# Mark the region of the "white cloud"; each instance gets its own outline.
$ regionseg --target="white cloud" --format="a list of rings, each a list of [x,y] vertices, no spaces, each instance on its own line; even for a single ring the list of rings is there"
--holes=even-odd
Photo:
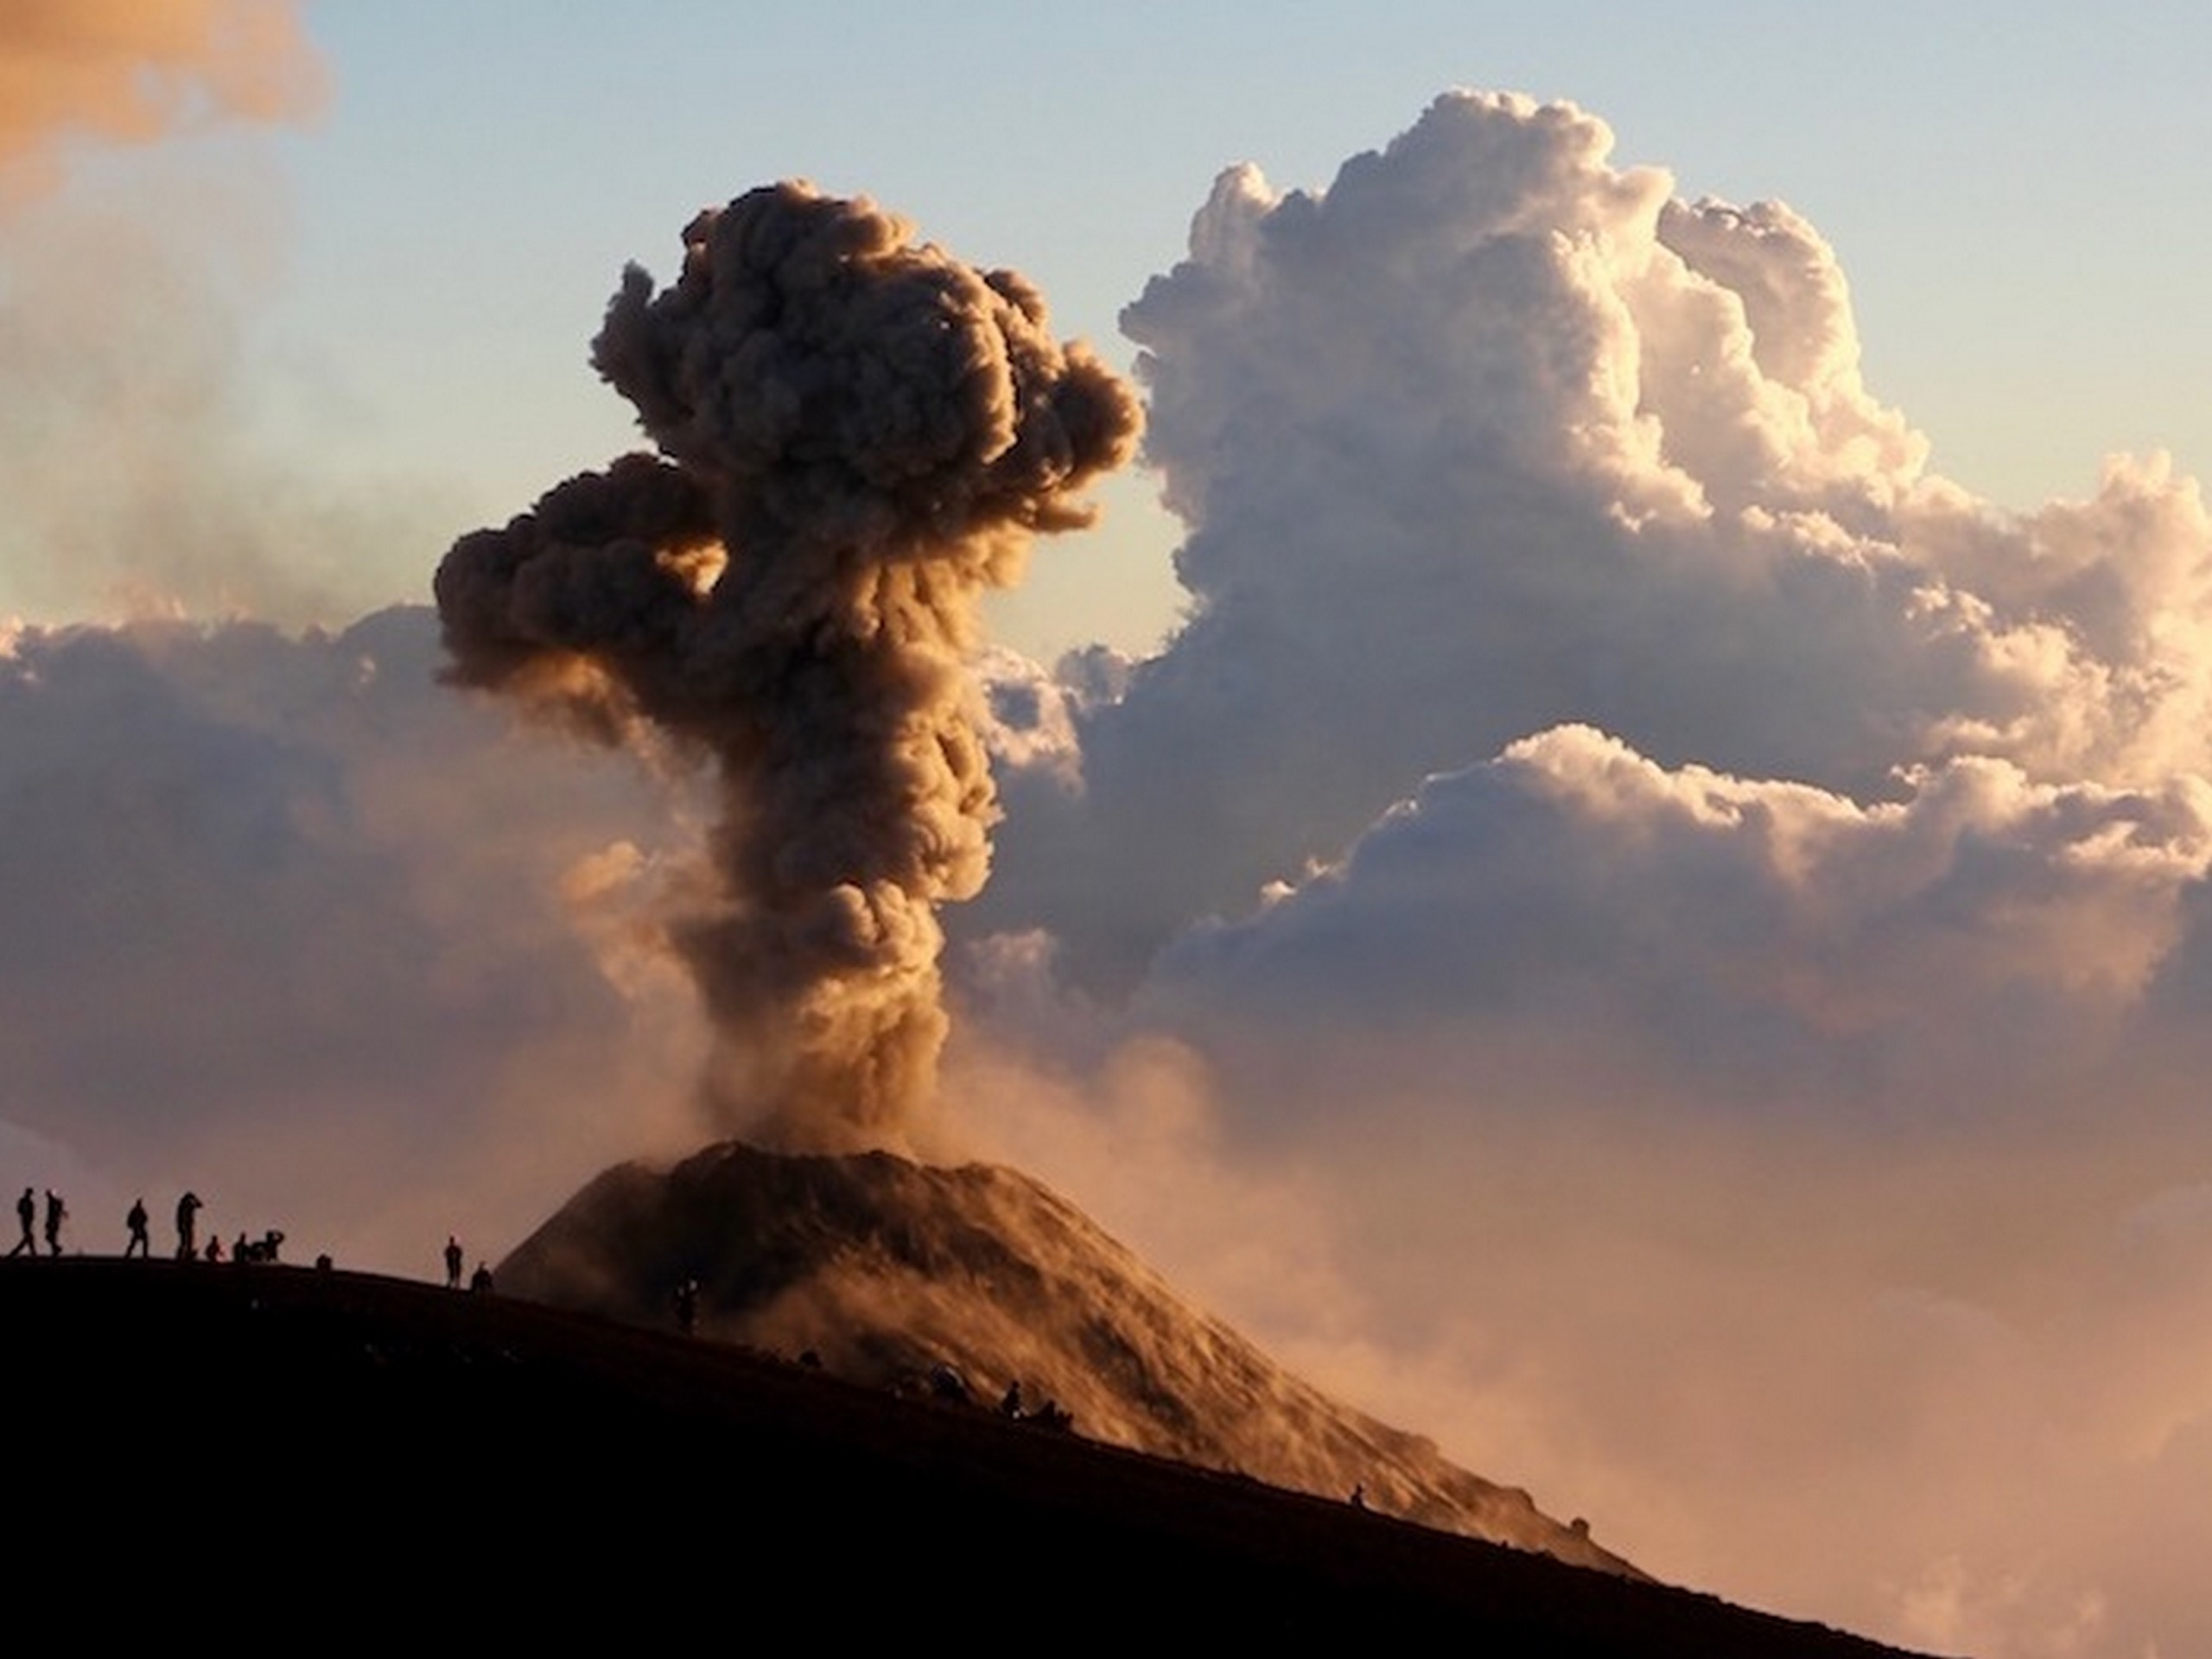
[[[1843,276],[1815,231],[1783,207],[1674,201],[1663,174],[1611,169],[1604,124],[1569,107],[1456,94],[1382,152],[1353,158],[1328,192],[1274,194],[1250,168],[1225,173],[1192,226],[1192,254],[1128,310],[1153,398],[1147,452],[1191,530],[1177,566],[1194,597],[1191,621],[1113,704],[1079,714],[1085,798],[1014,815],[982,925],[1052,927],[1079,971],[1125,983],[1188,920],[1245,909],[1262,885],[1331,855],[1427,773],[1466,766],[1552,725],[1591,722],[1661,760],[1810,782],[1869,800],[1895,794],[1892,769],[1971,753],[2006,758],[2039,779],[2138,782],[2206,764],[2208,642],[2187,612],[2212,579],[2212,527],[2196,486],[2158,461],[2113,463],[2096,498],[2012,519],[1922,471],[1926,443],[1863,386]]]
[[[1927,471],[1927,442],[1865,385],[1843,270],[1813,226],[1783,206],[1681,201],[1665,175],[1611,168],[1604,124],[1571,107],[1453,95],[1321,192],[1276,193],[1250,168],[1225,173],[1192,226],[1192,253],[1127,313],[1153,396],[1148,452],[1190,533],[1178,556],[1191,620],[1109,700],[1067,700],[1081,753],[1013,766],[997,877],[969,925],[1020,944],[973,947],[969,1043],[1058,1059],[1034,1112],[1080,1124],[1024,1143],[1077,1195],[1174,1191],[1179,1223],[1129,1217],[1280,1349],[1669,1575],[1897,1639],[2002,1656],[2195,1651],[2209,1636],[2186,1564],[2202,1557],[2212,1401],[2202,1361],[2204,999],[2212,994],[2211,527],[2198,486],[2160,456],[2110,461],[2093,496],[2008,515]],[[1079,1083],[1166,1043],[1198,1088],[1204,1144],[1176,1149],[1132,1125],[1125,1088]],[[1269,1297],[1219,1265],[1252,1229],[1271,1230],[1312,1297]]]

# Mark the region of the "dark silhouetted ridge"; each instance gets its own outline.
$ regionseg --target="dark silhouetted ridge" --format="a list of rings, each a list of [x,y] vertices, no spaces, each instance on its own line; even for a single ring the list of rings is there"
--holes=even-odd
[[[5,1395],[18,1433],[12,1583],[69,1592],[74,1629],[100,1628],[118,1607],[164,1624],[188,1605],[322,1644],[361,1627],[556,1632],[582,1613],[620,1616],[626,1637],[671,1630],[823,1646],[938,1637],[1087,1648],[1108,1642],[1448,1641],[1482,1654],[1869,1659],[1893,1649],[1615,1573],[1599,1573],[1000,1419],[988,1412],[904,1399],[753,1354],[518,1301],[342,1272],[71,1259],[0,1263],[0,1325],[10,1340]]]

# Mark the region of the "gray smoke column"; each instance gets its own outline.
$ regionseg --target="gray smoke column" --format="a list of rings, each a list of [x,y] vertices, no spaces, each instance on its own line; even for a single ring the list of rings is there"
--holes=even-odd
[[[634,454],[560,485],[505,527],[464,536],[442,561],[435,585],[454,682],[553,701],[612,739],[639,717],[715,760],[722,795],[709,849],[710,888],[671,930],[717,1029],[721,1053],[704,1092],[721,1125],[767,1130],[785,1144],[842,1146],[886,1139],[930,1090],[947,1024],[940,1001],[938,903],[972,896],[984,881],[996,802],[982,744],[971,726],[967,667],[982,590],[1014,580],[1030,537],[1090,522],[1077,491],[1132,451],[1141,416],[1131,391],[1084,346],[1054,342],[1039,293],[1014,272],[980,272],[924,244],[900,218],[789,182],[753,191],[689,226],[683,273],[669,289],[632,265],[593,348],[599,372],[634,404],[662,456]]]

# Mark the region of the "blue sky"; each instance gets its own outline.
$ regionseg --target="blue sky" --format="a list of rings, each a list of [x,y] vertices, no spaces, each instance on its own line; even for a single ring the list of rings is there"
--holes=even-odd
[[[1182,253],[1188,219],[1221,167],[1250,159],[1279,187],[1325,185],[1346,156],[1387,143],[1448,86],[1515,89],[1574,100],[1612,124],[1618,162],[1666,166],[1683,195],[1786,199],[1834,243],[1853,284],[1872,388],[1933,436],[1935,467],[2012,506],[2088,492],[2107,450],[2167,447],[2188,472],[2212,464],[2212,422],[2196,390],[2212,378],[2212,331],[2198,295],[2212,255],[2200,206],[2212,167],[2212,118],[2197,72],[2212,44],[2212,15],[2186,4],[2078,7],[1510,4],[1135,5],[1116,11],[1003,3],[959,7],[322,3],[305,15],[332,81],[322,116],[275,137],[232,132],[197,148],[283,206],[266,309],[245,326],[259,400],[306,465],[434,493],[464,524],[519,509],[543,486],[629,442],[626,408],[590,375],[582,354],[625,259],[667,275],[692,210],[786,175],[876,198],[970,261],[1014,264],[1043,284],[1060,326],[1128,361],[1116,314]],[[1014,641],[1043,651],[1097,636],[1141,647],[1173,614],[1166,559],[1176,531],[1137,480],[1116,487],[1109,525],[1084,544],[1040,549],[1032,590],[1000,608]],[[438,547],[391,551],[390,594],[417,597]],[[142,151],[111,162],[114,173],[155,166]]]

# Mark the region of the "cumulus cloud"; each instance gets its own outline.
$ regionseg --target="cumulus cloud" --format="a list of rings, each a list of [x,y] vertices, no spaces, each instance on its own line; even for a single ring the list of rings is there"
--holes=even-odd
[[[1977,1066],[2044,1065],[2135,1004],[2181,935],[2180,899],[2212,863],[2212,785],[2183,774],[2154,791],[2036,783],[2006,760],[1959,758],[1909,775],[1905,799],[1868,805],[1806,785],[1745,780],[1692,766],[1671,772],[1591,728],[1568,726],[1518,741],[1489,765],[1434,779],[1362,836],[1341,863],[1313,875],[1242,923],[1197,927],[1162,954],[1145,988],[1155,1019],[1204,1024],[1221,1040],[1236,1027],[1260,1065],[1285,1052],[1284,1029],[1404,1027],[1410,1048],[1443,1044],[1478,1065],[1490,1020],[1559,1020],[1563,1041],[1599,1029],[1609,1048],[1697,1078],[1700,1096],[1763,1103],[1847,1058],[1854,1088],[1871,1100],[1915,1100],[1966,1026],[1977,1046],[2001,1030],[2014,1039]]]
[[[1025,813],[1006,835],[989,925],[1053,928],[1079,971],[1123,983],[1192,915],[1243,907],[1262,885],[1330,855],[1427,772],[1458,768],[1552,724],[1589,721],[1654,757],[1884,797],[1894,768],[1968,753],[2007,757],[2038,777],[2138,780],[2203,762],[2208,650],[2178,605],[2202,592],[2212,534],[2196,486],[2158,461],[2113,463],[2094,498],[2012,518],[1925,472],[1926,442],[1864,387],[1843,275],[1814,229],[1784,207],[1675,200],[1665,174],[1611,167],[1604,124],[1568,106],[1457,94],[1381,152],[1354,158],[1327,192],[1274,194],[1249,167],[1225,173],[1193,223],[1191,254],[1125,313],[1151,397],[1147,454],[1191,532],[1176,556],[1193,615],[1167,651],[1135,670],[1126,696],[1082,720],[1083,806]]]
[[[2006,1656],[2195,1651],[2209,1634],[2182,1566],[2199,1555],[2211,1394],[2202,1379],[2204,1005],[2211,988],[2211,526],[2198,486],[2161,456],[2110,459],[2088,497],[2006,513],[1942,478],[1929,440],[1865,384],[1843,266],[1811,225],[1784,206],[1685,199],[1662,171],[1615,167],[1605,124],[1573,106],[1454,93],[1322,190],[1277,192],[1251,167],[1225,172],[1193,222],[1189,255],[1124,314],[1151,396],[1147,453],[1189,531],[1176,564],[1192,600],[1183,631],[1112,685],[999,667],[1007,824],[963,980],[974,1041],[1050,1079],[975,1118],[1077,1192],[1177,1191],[1177,1217],[1134,1225],[1294,1357],[1559,1509],[1656,1571],[1928,1647]],[[1230,1266],[1257,1192],[1290,1192],[1268,1217],[1310,1298],[1270,1297]],[[1128,1098],[1141,1057],[1166,1052],[1170,1121],[1204,1125],[1168,1152]]]

